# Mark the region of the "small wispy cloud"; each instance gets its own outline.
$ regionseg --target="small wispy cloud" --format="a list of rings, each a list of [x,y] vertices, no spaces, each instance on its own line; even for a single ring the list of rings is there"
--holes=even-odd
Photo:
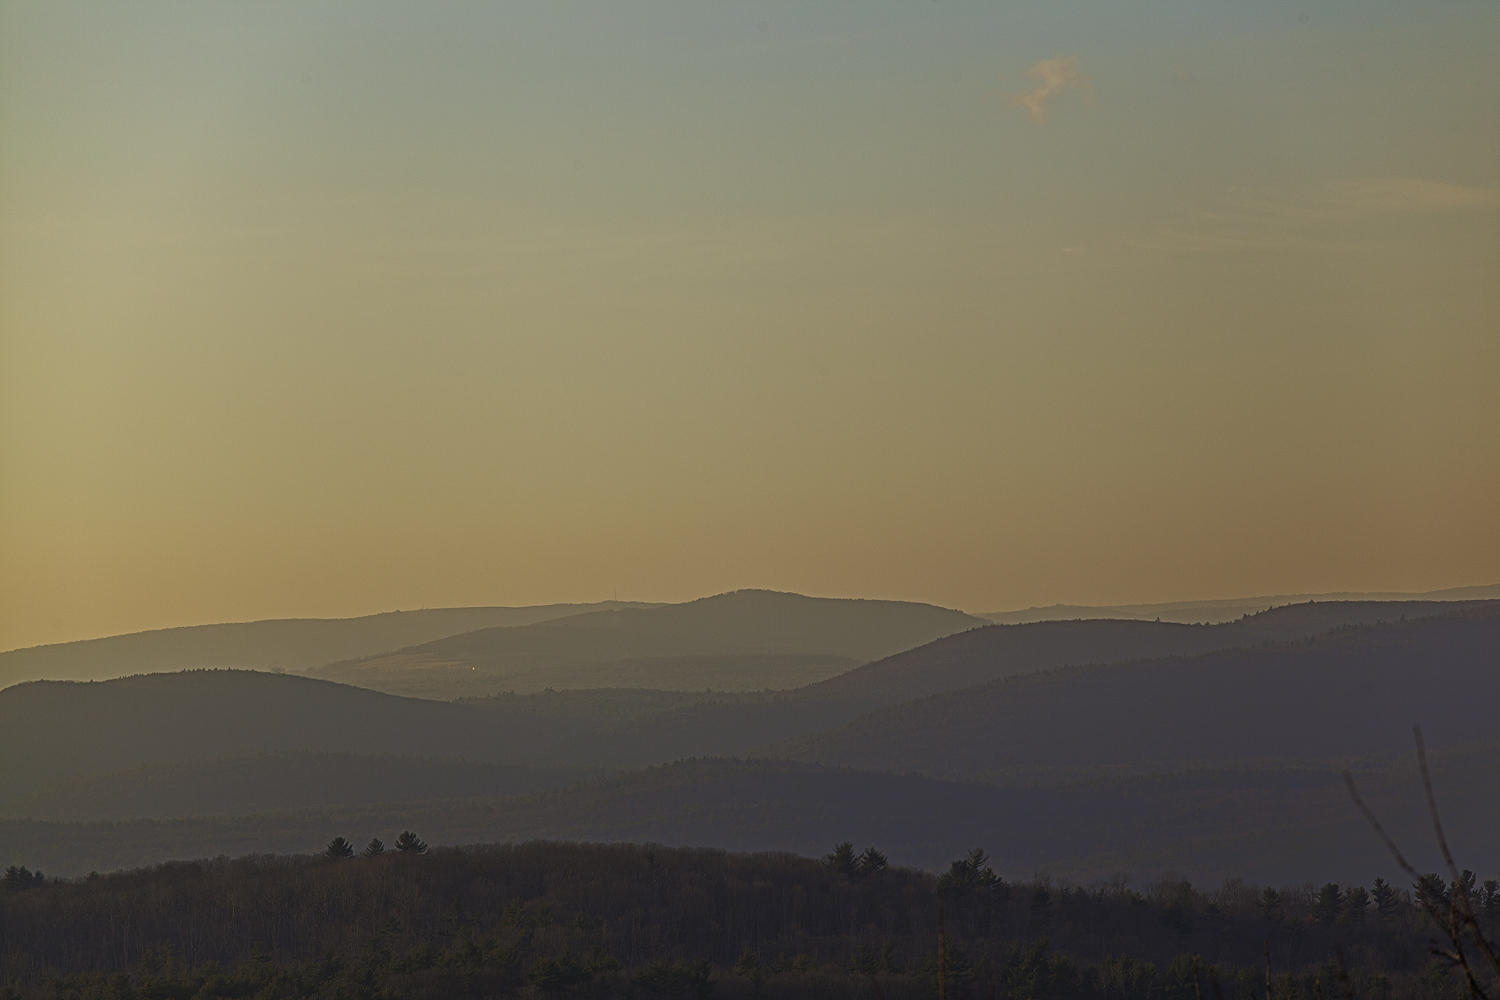
[[[1059,56],[1037,62],[1026,71],[1026,76],[1037,82],[1037,86],[1030,90],[1012,97],[1009,106],[1025,109],[1034,123],[1042,123],[1046,121],[1048,102],[1069,89],[1079,89],[1087,92],[1090,85],[1081,70],[1076,56]]]

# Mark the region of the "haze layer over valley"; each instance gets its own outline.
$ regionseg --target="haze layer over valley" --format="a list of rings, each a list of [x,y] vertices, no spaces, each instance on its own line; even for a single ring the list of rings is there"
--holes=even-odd
[[[935,868],[972,841],[990,844],[998,869],[1018,876],[1042,870],[1067,878],[1152,877],[1169,868],[1193,877],[1293,880],[1331,869],[1389,871],[1378,843],[1365,842],[1339,773],[1352,767],[1394,828],[1417,838],[1424,819],[1410,760],[1410,725],[1424,725],[1439,789],[1452,799],[1452,835],[1476,864],[1500,863],[1483,831],[1500,822],[1493,796],[1469,794],[1500,766],[1492,709],[1500,700],[1500,601],[1470,599],[1472,589],[1419,600],[1319,600],[1277,607],[1216,625],[1106,618],[998,624],[933,606],[740,591],[678,605],[434,611],[308,625],[274,622],[118,637],[12,654],[12,670],[49,662],[82,676],[108,676],[115,664],[194,655],[209,663],[298,655],[295,672],[190,668],[97,681],[33,680],[0,690],[0,847],[63,875],[200,855],[311,850],[324,830],[418,828],[439,843],[556,839],[641,841],[815,854],[856,825],[906,863]],[[332,636],[368,650],[358,659],[312,664]],[[427,641],[393,650],[368,647],[414,636]]]

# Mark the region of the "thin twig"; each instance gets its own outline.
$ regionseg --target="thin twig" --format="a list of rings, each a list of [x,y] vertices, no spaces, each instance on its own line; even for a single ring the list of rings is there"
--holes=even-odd
[[[1441,851],[1453,877],[1453,886],[1448,895],[1448,912],[1445,917],[1420,886],[1422,877],[1405,857],[1358,791],[1351,773],[1346,770],[1343,774],[1346,786],[1356,806],[1383,842],[1401,869],[1418,883],[1417,902],[1448,938],[1453,950],[1449,953],[1434,946],[1431,951],[1463,969],[1472,996],[1480,1000],[1489,1000],[1479,983],[1465,953],[1463,938],[1466,929],[1471,932],[1496,971],[1500,976],[1500,962],[1474,917],[1466,894],[1458,884],[1459,876],[1443,831],[1430,778],[1420,727],[1414,727],[1413,732],[1419,765],[1429,809]],[[1455,895],[1463,895],[1463,911],[1459,910]]]
[[[1450,894],[1450,908],[1456,908],[1462,916],[1464,925],[1473,935],[1481,951],[1485,954],[1497,976],[1500,977],[1500,957],[1485,936],[1474,914],[1468,892],[1462,887],[1460,873],[1452,855],[1441,821],[1427,761],[1424,741],[1420,727],[1414,727],[1413,732],[1419,766],[1432,823],[1443,858],[1448,868],[1452,882]],[[1454,897],[1462,904],[1456,907]]]

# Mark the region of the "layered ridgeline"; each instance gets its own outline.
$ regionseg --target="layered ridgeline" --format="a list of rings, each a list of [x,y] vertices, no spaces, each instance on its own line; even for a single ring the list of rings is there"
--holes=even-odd
[[[522,625],[580,613],[641,605],[607,602],[590,604],[559,604],[525,607],[450,608],[392,612],[346,619],[291,619],[215,624],[163,629],[0,652],[0,688],[28,680],[100,680],[140,673],[214,667],[299,671],[338,660],[364,656],[481,628]]]
[[[1406,817],[1396,828],[1421,832],[1421,788],[1409,771],[1409,725],[1422,722],[1439,761],[1456,842],[1495,828],[1493,706],[1500,702],[1500,604],[1397,609],[1395,622],[1339,626],[1315,637],[1174,657],[1025,672],[1021,658],[994,658],[975,638],[1009,636],[1033,627],[996,627],[928,645],[926,653],[953,667],[956,641],[976,654],[973,668],[936,670],[914,651],[898,659],[907,674],[962,679],[1000,669],[1012,676],[862,714],[869,702],[841,702],[827,689],[748,696],[632,691],[560,692],[449,704],[402,698],[311,679],[239,672],[201,672],[86,684],[30,684],[0,692],[0,806],[13,819],[0,825],[0,857],[66,872],[222,853],[304,849],[332,824],[360,836],[419,824],[440,843],[557,836],[813,851],[857,817],[911,864],[934,864],[988,830],[1005,830],[1007,871],[1155,875],[1165,868],[1281,879],[1328,865],[1361,829],[1337,773],[1351,763],[1366,773],[1374,796]],[[798,763],[700,761],[518,797],[581,772],[728,752],[795,757]],[[318,801],[319,810],[269,815],[264,790],[278,768],[291,788],[283,809]],[[174,823],[71,825],[20,820],[198,816]],[[468,761],[451,780],[423,787],[425,764],[411,759]],[[116,781],[139,791],[112,797],[85,793]],[[757,737],[800,728],[801,735],[773,746]],[[259,814],[234,821],[210,819],[230,812]]]
[[[871,705],[895,705],[906,701],[1059,667],[1117,663],[1156,658],[1189,656],[1222,650],[1300,641],[1346,627],[1446,616],[1487,607],[1500,607],[1500,602],[1312,602],[1275,608],[1228,623],[1210,625],[1108,620],[1051,621],[977,629],[909,650],[809,686],[797,693],[803,697],[862,701]]]
[[[138,676],[97,683],[35,682],[0,691],[0,811],[13,816],[79,815],[88,802],[132,801],[127,795],[97,799],[78,790],[107,775],[144,790],[151,782],[184,782],[160,769],[269,754],[335,754],[449,759],[577,773],[664,762],[685,757],[775,752],[818,762],[991,778],[1021,763],[1029,769],[1109,761],[1123,749],[1103,739],[1057,742],[1055,732],[1099,704],[1106,713],[1126,703],[1115,691],[1147,684],[1137,678],[1164,669],[1134,662],[1147,655],[1246,646],[1250,666],[1196,693],[1208,707],[1263,664],[1311,662],[1364,641],[1378,651],[1388,643],[1388,631],[1335,632],[1309,647],[1265,645],[1268,636],[1294,640],[1363,618],[1440,611],[1445,615],[1399,633],[1412,636],[1400,655],[1438,661],[1435,670],[1463,672],[1484,645],[1457,659],[1437,649],[1464,630],[1494,623],[1482,614],[1497,605],[1305,605],[1222,626],[1089,622],[989,627],[960,634],[856,669],[837,679],[788,692],[743,695],[618,689],[515,695],[451,703],[401,697],[310,678],[245,671],[198,671]],[[1310,694],[1301,689],[1316,676],[1346,677],[1358,665],[1346,654],[1331,673],[1287,677],[1285,688],[1265,695],[1330,707],[1329,745],[1348,743],[1339,689]],[[1031,690],[1053,692],[1056,699],[1024,721],[1029,756],[1017,760],[998,752],[1010,737],[991,732],[1011,701],[1023,705]],[[1422,696],[1395,689],[1380,692],[1399,740],[1413,717],[1402,714]],[[1148,700],[1124,723],[1179,726]],[[1164,760],[1227,760],[1207,733],[1207,742]],[[1072,673],[1037,673],[1059,664],[1106,664]],[[1298,757],[1291,745],[1266,737],[1263,746],[1283,748],[1275,756]],[[1201,669],[1194,660],[1167,663],[1189,675]],[[1453,623],[1455,608],[1470,608],[1479,618]],[[1015,686],[985,687],[990,680],[1020,677]],[[203,814],[209,807],[183,805],[173,812]],[[948,699],[906,701],[936,690]],[[943,757],[967,754],[976,757],[961,766]],[[327,795],[344,794],[334,782]]]
[[[1142,604],[1095,606],[1059,604],[980,614],[983,619],[999,624],[1018,624],[1057,620],[1105,619],[1159,621],[1192,624],[1223,623],[1275,607],[1312,601],[1327,602],[1500,600],[1500,583],[1420,592],[1348,592],[1309,594],[1290,594],[1255,597]]]
[[[1204,885],[1236,876],[1284,885],[1313,880],[1403,879],[1397,866],[1351,803],[1339,771],[1329,766],[1200,770],[1015,787],[848,770],[788,762],[713,759],[684,761],[526,796],[326,807],[243,817],[77,823],[0,819],[0,857],[65,877],[183,859],[254,853],[304,853],[318,850],[335,834],[361,844],[376,836],[390,844],[401,830],[414,830],[434,845],[541,840],[707,846],[735,850],[779,850],[814,857],[843,838],[878,843],[894,862],[935,870],[978,845],[990,850],[996,870],[1013,879],[1042,873],[1089,883],[1123,877],[1142,884],[1170,872]],[[1493,794],[1493,777],[1500,768],[1500,742],[1432,752],[1432,773],[1450,844],[1464,866],[1500,876],[1500,799]],[[1417,771],[1409,761],[1358,767],[1359,789],[1414,864],[1424,871],[1442,869]]]
[[[794,687],[837,674],[859,664],[987,623],[957,611],[911,602],[814,598],[770,591],[742,590],[677,605],[600,611],[521,627],[490,628],[444,638],[392,653],[332,664],[311,672],[316,676],[394,693],[443,698],[512,692],[616,687],[743,691]]]
[[[1167,767],[1226,762],[1343,759],[1398,753],[1408,746],[1411,724],[1423,724],[1435,744],[1454,745],[1493,736],[1500,697],[1500,602],[1485,602],[1426,618],[1342,627],[1305,640],[1226,649],[1204,654],[1065,668],[1006,678],[894,705],[784,748],[786,756],[813,762],[981,779],[1016,777],[1029,780],[1051,768]]]

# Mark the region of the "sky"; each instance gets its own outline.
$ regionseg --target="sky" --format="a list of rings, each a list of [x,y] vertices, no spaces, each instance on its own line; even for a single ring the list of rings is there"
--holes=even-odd
[[[209,621],[604,599],[678,601],[740,587],[921,600],[982,612],[1056,602],[1120,603],[1330,590],[1416,590],[1500,581],[1500,16],[1490,0],[1143,0],[744,2],[134,3],[0,0],[0,648]]]

